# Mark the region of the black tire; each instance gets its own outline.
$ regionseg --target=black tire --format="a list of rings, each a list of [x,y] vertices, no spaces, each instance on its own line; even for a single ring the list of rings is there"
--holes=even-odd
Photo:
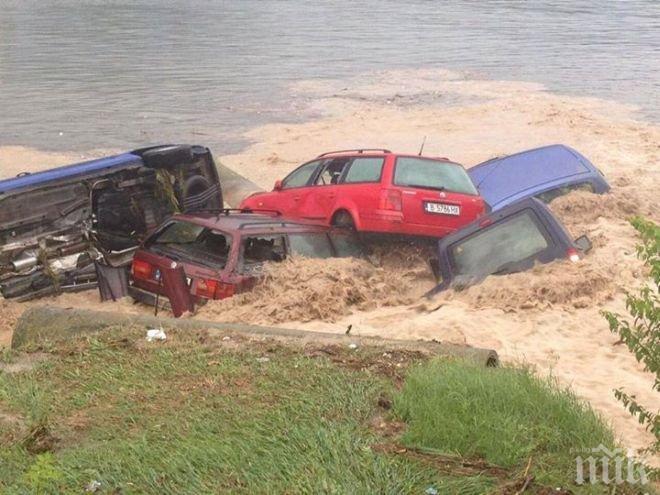
[[[177,166],[183,163],[191,163],[194,159],[194,155],[192,146],[186,145],[169,145],[150,149],[144,151],[141,156],[146,166],[152,168],[169,168]]]
[[[208,209],[217,209],[222,208],[223,204],[222,199],[222,192],[218,185],[213,187],[209,180],[204,177],[199,175],[195,175],[187,179],[183,187],[183,201],[184,211],[192,211]]]
[[[333,226],[350,230],[356,230],[354,221],[350,213],[344,210],[336,212],[331,222]]]

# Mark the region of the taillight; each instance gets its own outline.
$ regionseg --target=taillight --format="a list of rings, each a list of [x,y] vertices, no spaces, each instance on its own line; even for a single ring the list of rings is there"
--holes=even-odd
[[[234,285],[228,283],[218,282],[216,287],[215,294],[215,299],[222,299],[234,296]]]
[[[234,285],[221,282],[216,280],[198,279],[197,282],[196,296],[203,297],[209,299],[222,299],[233,296],[234,292]]]
[[[132,273],[134,278],[139,279],[151,279],[154,267],[149,263],[142,260],[134,259],[132,265]]]
[[[568,259],[572,262],[579,262],[581,258],[578,252],[575,248],[569,248],[567,251],[567,255]]]
[[[198,279],[197,283],[197,287],[196,294],[201,297],[212,299],[214,298],[217,282],[218,281],[212,280]]]
[[[380,209],[385,210],[402,211],[402,196],[401,191],[393,189],[389,190],[384,190],[381,192],[380,205]]]

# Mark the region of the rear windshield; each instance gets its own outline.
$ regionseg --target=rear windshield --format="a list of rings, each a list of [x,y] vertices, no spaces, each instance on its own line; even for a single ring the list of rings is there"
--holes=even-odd
[[[397,159],[394,176],[394,184],[401,186],[443,190],[473,195],[478,195],[477,190],[463,167],[457,164],[443,161],[411,157],[399,157]]]
[[[450,251],[456,275],[484,276],[506,270],[507,265],[524,260],[542,251],[549,246],[541,228],[534,219],[534,213],[528,210],[504,220],[476,233],[469,237],[452,245]]]
[[[224,268],[228,258],[231,247],[231,237],[225,234],[190,222],[176,221],[171,223],[151,237],[145,247],[177,260],[184,260],[218,268]]]

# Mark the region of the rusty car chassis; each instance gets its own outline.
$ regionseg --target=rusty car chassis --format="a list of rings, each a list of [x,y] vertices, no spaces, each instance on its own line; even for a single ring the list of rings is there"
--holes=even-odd
[[[222,193],[215,164],[209,150],[202,146],[166,145],[142,149],[114,156],[30,174],[25,173],[13,178],[0,181],[0,291],[5,298],[27,300],[64,291],[76,291],[95,287],[97,282],[96,268],[99,263],[117,267],[128,266],[137,247],[150,231],[175,212],[192,212],[223,207]]]

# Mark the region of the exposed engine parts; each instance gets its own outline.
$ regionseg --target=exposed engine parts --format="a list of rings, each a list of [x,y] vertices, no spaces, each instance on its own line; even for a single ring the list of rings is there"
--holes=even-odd
[[[209,149],[199,146],[178,145],[155,147],[32,174],[23,174],[17,178],[0,181],[0,291],[4,297],[26,300],[62,292],[88,289],[96,284],[96,263],[127,267],[135,249],[148,232],[174,212],[223,208],[222,194],[214,162]]]

